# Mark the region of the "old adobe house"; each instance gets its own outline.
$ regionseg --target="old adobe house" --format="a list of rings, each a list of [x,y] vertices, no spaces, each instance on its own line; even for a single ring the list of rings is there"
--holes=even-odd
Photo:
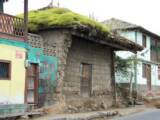
[[[70,11],[71,10],[60,8],[52,8],[48,9],[30,12],[29,17],[30,22],[29,26],[29,30],[38,34],[42,36],[43,41],[41,41],[42,45],[41,47],[37,41],[28,41],[31,45],[35,47],[39,47],[43,48],[44,54],[52,56],[57,56],[59,60],[59,65],[57,79],[57,86],[56,93],[63,97],[68,104],[75,105],[75,103],[79,103],[79,106],[84,105],[87,101],[91,101],[97,104],[97,105],[103,103],[108,107],[112,105],[114,92],[114,87],[115,83],[114,78],[114,51],[119,50],[128,50],[134,52],[144,49],[141,46],[122,37],[110,34],[108,30],[101,24],[90,19],[84,16],[79,15]]]

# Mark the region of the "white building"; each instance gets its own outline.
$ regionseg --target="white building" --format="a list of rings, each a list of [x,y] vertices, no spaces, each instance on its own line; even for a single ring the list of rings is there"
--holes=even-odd
[[[124,84],[127,84],[131,82],[131,78],[133,79],[132,82],[135,83],[136,83],[136,87],[137,93],[141,93],[141,95],[146,95],[150,93],[151,93],[154,95],[159,92],[160,92],[160,52],[159,54],[160,48],[160,36],[156,35],[156,34],[151,32],[140,26],[133,24],[120,20],[112,18],[112,19],[104,21],[103,23],[110,27],[112,31],[137,43],[143,46],[144,46],[144,50],[141,51],[136,54],[126,51],[120,51],[115,54],[126,59],[132,56],[134,56],[137,60],[136,64],[133,65],[132,69],[133,77],[127,76],[124,77],[124,76],[116,74],[116,82]]]

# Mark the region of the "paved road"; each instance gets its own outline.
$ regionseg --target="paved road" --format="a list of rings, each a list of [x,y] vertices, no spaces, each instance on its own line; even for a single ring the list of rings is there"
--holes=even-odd
[[[160,110],[152,110],[150,111],[139,113],[132,115],[124,117],[117,119],[115,120],[160,120]]]

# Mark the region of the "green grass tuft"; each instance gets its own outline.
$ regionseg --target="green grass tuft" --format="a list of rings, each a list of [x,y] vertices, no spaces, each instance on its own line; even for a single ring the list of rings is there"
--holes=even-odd
[[[87,17],[73,12],[68,9],[64,8],[50,8],[50,9],[34,11],[30,11],[29,14],[29,23],[28,28],[29,26],[29,31],[34,32],[35,32],[43,28],[50,28],[56,26],[65,26],[63,27],[72,26],[83,26],[81,25],[88,27],[94,28],[98,30],[103,33],[108,33],[108,28],[104,25]],[[22,15],[19,15],[19,17],[22,17]]]

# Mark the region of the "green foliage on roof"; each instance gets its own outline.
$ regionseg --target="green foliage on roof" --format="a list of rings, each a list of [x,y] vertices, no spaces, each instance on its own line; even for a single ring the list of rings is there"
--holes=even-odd
[[[88,18],[88,17],[75,13],[68,9],[64,8],[50,8],[48,9],[43,10],[31,11],[29,13],[29,26],[28,24],[29,29],[31,32],[35,32],[43,28],[44,29],[51,28],[56,26],[65,27],[82,26],[93,28],[94,28],[104,33],[108,33],[108,28],[104,25],[98,22]]]

